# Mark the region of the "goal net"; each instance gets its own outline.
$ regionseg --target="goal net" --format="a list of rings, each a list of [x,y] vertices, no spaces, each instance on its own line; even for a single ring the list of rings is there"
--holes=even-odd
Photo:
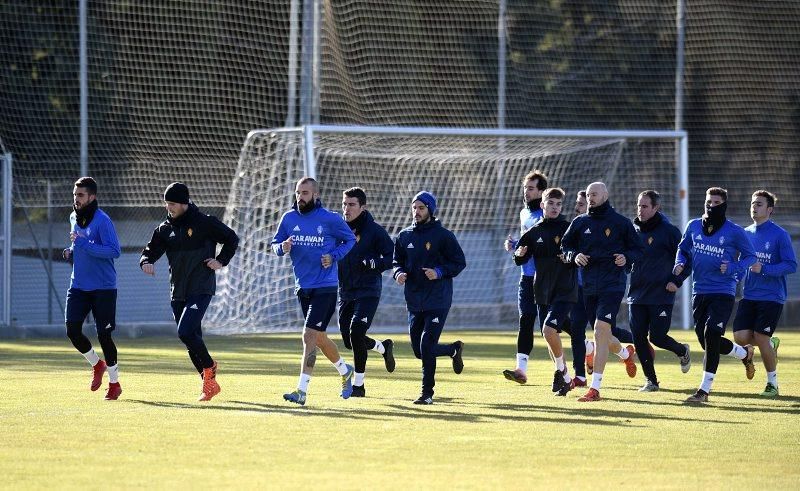
[[[466,255],[467,267],[454,281],[454,300],[448,320],[449,327],[490,329],[515,325],[517,316],[517,286],[520,272],[502,246],[507,235],[520,236],[519,212],[523,205],[522,178],[536,168],[547,174],[550,185],[565,189],[564,214],[572,218],[576,193],[595,180],[608,184],[611,204],[627,217],[635,217],[637,193],[646,189],[657,189],[663,196],[663,211],[681,227],[685,198],[678,165],[683,134],[671,132],[484,130],[311,126],[306,128],[251,131],[243,147],[224,218],[240,235],[240,251],[219,277],[218,296],[208,315],[217,332],[252,332],[299,329],[302,325],[289,258],[272,255],[269,245],[282,215],[291,208],[296,180],[310,174],[319,180],[323,205],[334,211],[340,210],[342,190],[356,185],[366,189],[369,210],[392,237],[411,224],[410,201],[419,190],[430,190],[439,200],[437,216],[456,235]],[[398,328],[407,325],[403,291],[385,273],[382,299],[373,326]]]

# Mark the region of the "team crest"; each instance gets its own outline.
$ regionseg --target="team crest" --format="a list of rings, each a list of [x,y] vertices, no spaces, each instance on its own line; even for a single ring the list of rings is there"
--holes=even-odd
[[[190,238],[191,236],[192,238],[193,232],[192,228],[188,228],[187,233],[187,234]]]
[[[560,236],[555,236],[554,239],[555,244],[559,244],[561,239]]]
[[[323,231],[323,227],[321,225],[317,227],[317,231],[318,235],[322,235]]]
[[[711,234],[714,229],[713,225],[709,225],[707,229],[707,233],[710,234]]]
[[[90,236],[91,234],[91,228],[87,228],[86,230],[87,236]]]
[[[768,242],[766,242],[764,246],[766,251],[770,249],[770,243]]]
[[[647,241],[648,245],[651,245],[653,242],[654,238],[651,236],[650,236]]]
[[[725,241],[725,237],[723,235],[721,238],[720,236],[719,243],[721,245],[723,245]]]
[[[431,247],[431,243],[430,242],[426,242],[425,246],[426,250],[428,250],[429,251]]]
[[[356,234],[355,239],[356,237],[356,241],[357,243],[360,242],[360,234]]]
[[[611,233],[611,229],[610,228],[606,228],[604,232],[606,237],[609,237]]]

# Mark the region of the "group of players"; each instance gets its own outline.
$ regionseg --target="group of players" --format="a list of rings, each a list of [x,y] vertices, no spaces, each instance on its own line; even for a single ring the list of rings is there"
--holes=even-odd
[[[651,189],[637,195],[637,217],[631,221],[612,208],[605,184],[595,181],[577,195],[574,219],[569,223],[562,213],[566,195],[562,189],[548,186],[546,175],[535,170],[522,179],[525,207],[519,212],[522,232],[518,241],[509,236],[504,245],[514,262],[521,266],[516,368],[502,371],[505,378],[521,384],[527,383],[527,362],[532,350],[536,317],[555,367],[552,391],[562,397],[575,388],[590,386],[579,402],[597,402],[609,353],[617,354],[631,378],[638,372],[633,355],[637,354],[646,378],[643,393],[659,390],[651,343],[676,355],[685,374],[691,365],[689,344],[680,344],[668,335],[676,292],[693,271],[692,306],[696,334],[705,353],[702,383],[687,403],[706,403],[722,353],[743,360],[748,380],[754,377],[753,344],[758,345],[767,373],[766,397],[778,396],[776,359],[779,339],[773,336],[786,296],[786,276],[796,271],[797,265],[789,234],[770,220],[776,197],[763,189],[752,194],[752,225],[744,229],[725,218],[727,192],[721,188],[708,189],[703,217],[690,221],[683,236],[660,210],[660,195]],[[341,398],[364,397],[366,363],[370,349],[382,355],[387,372],[395,371],[393,340],[379,341],[366,336],[380,301],[383,272],[392,268],[394,281],[404,288],[412,350],[422,364],[422,388],[414,404],[433,404],[437,357],[450,357],[455,374],[462,373],[464,342],[441,344],[439,340],[452,302],[453,280],[467,265],[457,238],[436,218],[437,198],[423,190],[411,199],[412,225],[401,231],[393,241],[368,211],[366,191],[355,186],[343,192],[341,216],[322,207],[317,180],[306,176],[296,183],[294,207],[283,215],[271,243],[274,254],[291,258],[299,303],[304,317],[301,371],[296,389],[282,396],[289,402],[305,405],[318,347],[341,375]],[[215,271],[226,266],[235,254],[239,240],[235,232],[214,217],[202,213],[189,198],[189,188],[176,181],[163,193],[168,218],[156,228],[139,261],[143,273],[155,275],[155,262],[166,253],[170,266],[171,304],[179,336],[202,380],[201,401],[208,401],[221,391],[216,379],[217,367],[202,338],[201,321],[215,291]],[[109,373],[108,401],[121,395],[115,346],[110,334],[115,328],[116,278],[113,261],[121,252],[111,219],[97,206],[97,183],[85,176],[74,183],[70,246],[63,255],[74,263],[65,314],[68,338],[92,366],[91,391],[100,388],[105,371]],[[339,326],[345,347],[353,351],[354,365],[347,364],[325,331],[339,303]],[[92,311],[105,360],[101,360],[81,330],[88,312]],[[744,295],[734,321],[734,343],[723,336],[734,307],[737,282],[744,279]],[[627,288],[631,333],[616,326],[616,318]],[[571,335],[574,378],[567,367],[559,333]],[[594,342],[586,340],[586,323],[594,326]]]

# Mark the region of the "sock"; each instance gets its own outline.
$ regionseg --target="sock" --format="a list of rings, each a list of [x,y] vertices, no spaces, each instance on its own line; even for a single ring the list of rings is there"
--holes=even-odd
[[[584,342],[586,350],[586,354],[589,355],[593,353],[594,351],[594,344],[592,341],[587,339],[588,340],[584,340]]]
[[[555,361],[556,369],[563,372],[565,368],[564,358],[563,355],[555,358]]]
[[[99,361],[99,357],[95,352],[93,348],[92,348],[87,352],[82,354],[90,364],[94,367]]]
[[[525,373],[527,372],[527,368],[529,356],[523,353],[516,353],[516,368],[520,370],[521,372]]]
[[[301,391],[303,392],[307,392],[309,383],[311,379],[311,375],[305,374],[301,374],[300,377],[297,388]]]
[[[774,372],[767,372],[767,382],[771,384],[776,387],[778,387],[777,375],[777,371],[772,371]]]
[[[729,354],[728,352],[728,355],[736,358],[742,360],[746,358],[747,354],[747,350],[743,347],[733,343],[733,348]]]
[[[622,360],[626,360],[629,356],[629,351],[623,346],[620,352],[615,354]]]
[[[118,378],[119,374],[118,363],[117,365],[109,366],[107,368],[110,383],[118,383]]]
[[[595,388],[594,389],[599,391],[602,383],[603,374],[595,371],[592,375],[592,379],[591,388]]]
[[[355,372],[353,385],[356,386],[363,386],[364,384],[364,379],[365,375],[366,374],[362,373]]]
[[[700,389],[709,394],[714,381],[715,375],[716,374],[708,372],[703,372],[703,379],[701,384]]]
[[[385,348],[382,343],[381,341],[375,340],[375,345],[372,349],[382,355],[385,353]]]
[[[586,380],[586,377],[582,376],[576,376],[577,379],[583,382],[587,381]]]
[[[338,361],[333,364],[339,374],[343,376],[347,374],[348,369],[346,364],[343,358],[340,358]]]

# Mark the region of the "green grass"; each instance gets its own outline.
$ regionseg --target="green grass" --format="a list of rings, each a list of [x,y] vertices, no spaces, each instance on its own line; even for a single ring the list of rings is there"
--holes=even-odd
[[[780,398],[766,401],[758,396],[765,384],[765,373],[757,354],[757,378],[747,381],[740,361],[724,357],[708,407],[689,407],[681,403],[700,383],[702,354],[689,332],[677,332],[680,341],[690,342],[694,351],[692,371],[681,375],[675,356],[658,350],[656,362],[663,389],[659,393],[639,394],[642,376],[629,380],[621,363],[609,364],[600,403],[580,404],[575,393],[559,399],[550,393],[553,368],[538,337],[525,387],[506,381],[499,372],[514,365],[515,332],[469,333],[445,332],[444,341],[465,340],[465,373],[454,375],[448,359],[440,359],[435,404],[426,408],[409,404],[419,393],[420,362],[413,358],[406,335],[395,334],[398,370],[387,375],[379,356],[373,353],[368,364],[365,399],[339,399],[339,376],[327,362],[318,364],[306,408],[285,403],[280,395],[295,388],[300,356],[299,334],[208,338],[208,345],[221,366],[218,379],[224,391],[210,403],[197,403],[201,384],[177,338],[118,339],[123,395],[118,402],[103,402],[104,388],[94,394],[88,390],[89,366],[65,339],[0,340],[0,472],[3,488],[270,488],[309,487],[321,489],[382,488],[495,488],[499,489],[616,487],[681,488],[797,488],[800,477],[800,434],[797,429],[800,412],[800,332],[781,333]]]

